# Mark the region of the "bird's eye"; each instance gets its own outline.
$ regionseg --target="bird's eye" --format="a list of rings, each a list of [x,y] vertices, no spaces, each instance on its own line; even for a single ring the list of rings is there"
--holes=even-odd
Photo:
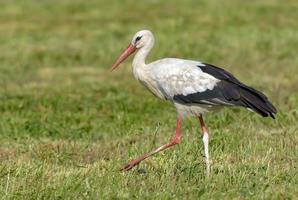
[[[143,36],[138,36],[135,40],[135,42],[139,41],[142,37]]]

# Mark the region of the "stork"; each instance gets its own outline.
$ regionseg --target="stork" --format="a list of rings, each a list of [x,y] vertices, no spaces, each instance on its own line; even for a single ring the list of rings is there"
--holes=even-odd
[[[124,60],[132,54],[137,51],[133,60],[132,69],[134,77],[152,93],[157,97],[161,99],[170,101],[176,107],[177,115],[176,131],[174,136],[169,143],[163,145],[152,151],[132,160],[120,170],[127,171],[138,165],[143,160],[159,152],[180,143],[181,134],[180,131],[182,123],[182,119],[189,116],[197,117],[199,120],[203,137],[204,150],[207,174],[210,172],[210,166],[208,146],[209,137],[207,128],[203,119],[203,114],[226,106],[230,107],[234,106],[243,107],[255,112],[264,117],[271,116],[274,120],[274,116],[277,112],[276,109],[264,94],[257,90],[244,84],[237,79],[230,73],[223,69],[216,66],[198,61],[173,58],[166,58],[155,61],[149,64],[145,64],[145,59],[154,45],[155,40],[151,31],[147,30],[141,30],[135,34],[127,49],[123,52],[112,66],[111,71],[115,70]]]

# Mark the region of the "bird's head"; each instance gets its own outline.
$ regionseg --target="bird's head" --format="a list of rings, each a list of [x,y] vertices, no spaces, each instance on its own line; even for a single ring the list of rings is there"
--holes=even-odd
[[[118,67],[123,61],[137,50],[143,48],[147,47],[151,48],[153,45],[154,41],[154,37],[150,30],[141,30],[134,35],[131,42],[128,46],[118,58],[114,64],[113,64],[111,69],[112,71]]]

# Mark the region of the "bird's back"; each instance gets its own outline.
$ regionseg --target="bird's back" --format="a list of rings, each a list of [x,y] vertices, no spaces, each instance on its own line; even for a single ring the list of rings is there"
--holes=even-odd
[[[201,62],[197,61],[188,60],[172,58],[166,58],[154,62],[149,64],[149,66],[152,72],[152,76],[157,83],[159,88],[163,91],[167,99],[173,99],[174,96],[180,94],[186,95],[198,92],[202,92],[208,89],[211,90],[214,86],[219,80],[202,71],[198,66],[204,65]]]
[[[152,72],[152,76],[155,81],[159,91],[161,91],[166,98],[174,103],[178,109],[177,105],[193,112],[195,106],[202,108],[203,107],[204,112],[211,110],[216,107],[225,106],[240,106],[248,108],[263,116],[272,116],[276,113],[276,109],[264,94],[242,83],[230,73],[221,68],[197,61],[170,58],[166,58],[149,64]]]

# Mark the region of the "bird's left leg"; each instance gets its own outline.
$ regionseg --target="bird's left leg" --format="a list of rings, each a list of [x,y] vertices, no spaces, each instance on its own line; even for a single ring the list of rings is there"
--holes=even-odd
[[[175,136],[172,138],[171,142],[168,143],[163,145],[156,149],[136,159],[132,160],[126,165],[122,168],[121,167],[121,171],[127,171],[131,169],[137,165],[143,160],[157,153],[170,147],[180,143],[180,141],[181,133],[180,133],[182,122],[182,118],[179,114],[177,118],[176,132]]]
[[[207,127],[205,125],[202,115],[200,115],[199,118],[200,123],[202,132],[203,132],[203,136],[204,150],[206,165],[207,174],[208,176],[210,172],[210,168],[209,153],[208,147],[209,141],[209,137]]]

